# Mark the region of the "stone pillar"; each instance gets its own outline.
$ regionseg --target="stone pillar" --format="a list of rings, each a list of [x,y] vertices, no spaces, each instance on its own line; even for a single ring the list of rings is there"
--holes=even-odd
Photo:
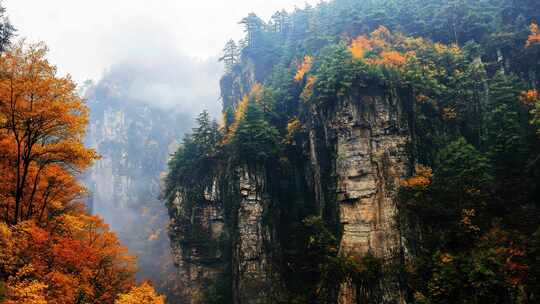
[[[244,174],[240,181],[241,200],[238,212],[238,235],[235,245],[234,251],[233,264],[235,283],[235,288],[234,302],[238,304],[246,304],[265,303],[270,291],[270,280],[268,276],[268,257],[266,251],[264,242],[265,238],[265,229],[263,226],[262,219],[264,208],[264,198],[260,188],[255,178]]]
[[[398,115],[390,110],[390,102],[387,98],[375,97],[365,97],[360,101],[361,106],[345,102],[337,114],[333,126],[337,132],[337,200],[343,233],[340,245],[340,254],[360,256],[364,255],[369,251],[379,258],[388,259],[399,244],[399,238],[395,224],[395,195],[401,178],[405,177],[408,162],[406,147],[409,140],[408,133],[402,130]],[[356,291],[351,281],[341,284],[338,303],[343,304],[356,304]]]

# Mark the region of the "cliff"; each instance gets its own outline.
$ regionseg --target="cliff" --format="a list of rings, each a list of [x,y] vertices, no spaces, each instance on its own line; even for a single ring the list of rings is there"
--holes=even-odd
[[[106,222],[118,235],[120,240],[138,257],[139,279],[152,280],[161,292],[173,294],[176,283],[174,277],[176,270],[172,262],[169,239],[166,229],[169,219],[160,199],[162,174],[166,169],[166,161],[173,149],[177,147],[177,139],[183,131],[181,126],[173,130],[164,127],[176,120],[176,116],[160,109],[132,101],[122,94],[121,84],[110,81],[101,81],[100,83],[87,87],[84,93],[91,113],[85,140],[88,146],[95,148],[101,157],[82,179],[90,194],[88,205],[92,213],[101,215]]]
[[[338,257],[359,257],[369,254],[388,262],[399,258],[400,248],[400,238],[396,220],[397,191],[401,180],[409,176],[412,162],[407,149],[411,139],[407,113],[400,98],[390,91],[386,92],[376,87],[365,95],[345,98],[328,113],[319,112],[317,106],[310,109],[312,120],[305,125],[303,142],[295,153],[301,153],[302,163],[293,165],[303,167],[291,169],[304,171],[303,176],[293,176],[286,179],[301,178],[303,182],[293,182],[286,191],[308,191],[300,194],[303,203],[312,206],[308,213],[325,217],[332,223],[337,235]],[[217,201],[197,202],[189,215],[172,215],[177,219],[185,220],[172,234],[184,254],[179,268],[186,272],[185,281],[190,283],[187,292],[190,303],[206,303],[207,299],[200,295],[208,293],[208,283],[222,278],[224,272],[230,271],[232,299],[233,303],[271,303],[286,299],[287,288],[282,278],[288,266],[283,264],[288,257],[285,251],[292,248],[278,223],[287,211],[284,207],[288,199],[276,191],[273,178],[274,164],[270,163],[266,169],[251,169],[247,166],[233,167],[234,174],[225,178],[219,177],[216,183],[234,183],[230,190],[222,192],[221,187],[211,189]],[[333,290],[329,301],[346,304],[358,302],[357,292],[361,287],[351,279],[345,279],[338,285],[328,287]],[[192,244],[199,242],[215,243],[224,237],[222,224],[228,229],[226,241],[231,242],[230,254],[211,252]],[[390,278],[390,283],[383,287],[386,302],[396,302],[400,294],[397,278]],[[180,195],[173,202],[176,212],[183,210]],[[218,221],[220,229],[212,228]],[[229,219],[223,217],[223,213],[229,213]],[[203,237],[193,230],[203,231]],[[186,240],[187,235],[192,241]]]
[[[492,258],[501,261],[502,257],[489,257],[489,249],[498,248],[514,252],[506,236],[492,243],[500,228],[496,221],[504,222],[507,237],[518,224],[502,213],[501,196],[527,209],[536,189],[534,181],[519,198],[508,194],[503,186],[528,181],[537,174],[534,153],[536,145],[532,115],[537,112],[523,100],[536,94],[536,65],[520,68],[520,62],[536,53],[524,47],[525,36],[521,30],[512,31],[514,54],[482,32],[475,34],[461,28],[451,35],[426,28],[408,27],[417,18],[437,27],[420,1],[406,2],[402,11],[369,1],[333,1],[290,13],[277,12],[268,23],[251,14],[242,20],[248,34],[237,49],[230,42],[224,53],[226,72],[221,81],[223,117],[219,125],[203,113],[197,120],[198,126],[172,158],[167,183],[169,214],[177,222],[170,236],[186,257],[180,269],[195,268],[188,294],[196,294],[189,303],[437,303],[445,299],[475,299],[474,290],[478,266]],[[516,288],[527,285],[523,276],[500,284],[493,281],[484,297],[510,303],[524,294]],[[495,35],[524,21],[517,17],[503,26],[489,23],[484,30]],[[505,266],[490,266],[491,271],[505,277]],[[219,218],[219,233],[210,233],[213,219]],[[482,13],[476,1],[466,1],[472,11]],[[448,272],[458,278],[456,282],[446,285]],[[493,4],[498,19],[503,15],[503,8]],[[442,1],[433,5],[442,10],[449,9]],[[505,125],[505,132],[498,134],[498,121]],[[469,35],[482,44],[464,40]],[[199,243],[200,249],[193,251],[192,243]],[[532,89],[519,92],[521,84]]]

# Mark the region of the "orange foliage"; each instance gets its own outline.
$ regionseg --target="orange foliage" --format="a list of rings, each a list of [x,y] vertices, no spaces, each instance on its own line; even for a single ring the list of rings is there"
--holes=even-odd
[[[223,142],[226,144],[230,142],[236,133],[237,130],[240,123],[244,118],[250,99],[254,99],[256,102],[260,102],[263,87],[259,84],[255,84],[252,88],[249,94],[246,95],[237,103],[234,115],[234,120],[228,130],[228,132],[224,138]]]
[[[309,76],[307,80],[304,88],[302,92],[300,97],[304,102],[308,101],[311,97],[313,93],[313,88],[317,79],[316,78],[315,76]]]
[[[312,66],[313,62],[313,57],[308,55],[307,54],[304,58],[303,62],[298,66],[298,69],[296,74],[294,78],[295,81],[298,82],[302,81],[305,75],[305,74],[309,72]]]
[[[41,281],[40,281],[33,278],[34,273],[34,269],[32,265],[27,265],[20,269],[16,274],[16,275],[9,278],[7,284],[7,300],[1,303],[10,304],[24,303],[27,304],[48,304],[44,290],[49,286]]]
[[[416,97],[416,101],[421,104],[426,103],[429,99],[430,98],[425,95],[421,94]]]
[[[533,105],[540,100],[539,98],[538,91],[534,89],[533,90],[529,90],[527,91],[521,92],[520,99],[521,102],[526,105]]]
[[[447,107],[443,109],[443,114],[442,112],[443,119],[448,121],[453,120],[455,120],[457,117],[457,113],[455,109],[450,107]]]
[[[363,36],[358,36],[358,37],[354,39],[349,47],[349,51],[350,51],[354,59],[360,59],[364,58],[366,52],[370,51],[372,50],[372,46],[370,41],[367,37]]]
[[[159,296],[154,289],[149,283],[145,282],[140,285],[141,286],[136,286],[132,288],[129,292],[125,294],[121,294],[114,304],[138,304],[142,303],[147,304],[165,304],[165,296]]]
[[[42,44],[26,45],[21,42],[0,57],[0,70],[3,76],[0,80],[0,173],[4,177],[0,185],[0,194],[4,220],[15,224],[19,221],[39,217],[43,219],[53,209],[62,209],[75,198],[80,196],[84,191],[70,173],[83,170],[90,166],[97,156],[93,150],[84,147],[82,140],[88,120],[88,109],[77,95],[75,83],[69,77],[58,77],[54,66],[50,65],[45,56],[48,49]]]
[[[400,53],[396,51],[382,51],[379,56],[381,57],[377,58],[376,58],[372,60],[368,60],[368,62],[374,64],[381,65],[392,68],[396,68],[400,67],[406,63],[406,57]]]
[[[530,30],[530,34],[528,37],[525,48],[526,47],[527,48],[533,45],[537,45],[540,44],[540,32],[539,28],[537,24],[533,22],[530,26],[529,28]]]
[[[47,48],[41,44],[27,46],[20,42],[0,57],[0,172],[0,258],[0,282],[5,283],[5,303],[52,304],[95,303],[113,304],[118,295],[130,289],[134,285],[135,260],[119,242],[116,236],[100,218],[86,214],[79,200],[85,194],[85,190],[74,175],[88,168],[97,157],[96,153],[83,145],[82,140],[88,119],[88,109],[77,95],[75,85],[69,77],[57,77],[55,68],[45,58]]]
[[[432,169],[426,166],[418,164],[415,168],[416,175],[401,182],[401,186],[409,188],[421,189],[425,189],[427,187],[431,184],[432,176],[433,176]]]
[[[447,253],[445,253],[440,255],[440,259],[443,264],[447,264],[452,263],[454,259],[451,254]]]
[[[83,296],[85,300],[91,303],[113,303],[116,295],[130,288],[134,282],[135,264],[135,259],[127,254],[127,249],[121,246],[117,238],[99,218],[81,213],[65,214],[56,219],[56,227],[52,229],[45,229],[36,225],[34,221],[24,221],[10,227],[0,222],[0,244],[9,244],[5,249],[4,254],[0,256],[0,268],[5,269],[9,277],[7,287],[8,299],[15,301],[21,301],[21,290],[26,288],[34,291],[36,299],[45,299],[47,303],[57,303],[68,304],[77,302],[76,298]]]
[[[400,36],[393,36],[389,30],[385,26],[381,26],[370,34],[369,38],[365,36],[359,36],[351,41],[349,48],[350,53],[354,59],[363,59],[367,64],[380,65],[390,68],[398,68],[404,65],[410,57],[414,56],[414,52],[403,53],[394,48],[403,38]],[[366,56],[368,52],[373,52],[368,56]]]
[[[387,49],[393,37],[389,29],[384,26],[380,25],[379,27],[370,34],[371,42],[374,47],[382,49]]]

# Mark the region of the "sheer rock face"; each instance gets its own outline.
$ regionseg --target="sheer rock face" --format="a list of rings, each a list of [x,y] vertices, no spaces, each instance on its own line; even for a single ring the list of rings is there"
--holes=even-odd
[[[405,178],[409,167],[409,160],[406,148],[410,140],[409,130],[399,100],[391,95],[376,94],[372,95],[346,99],[336,106],[332,114],[318,116],[312,126],[308,127],[307,160],[310,168],[307,179],[311,180],[315,199],[322,210],[326,204],[335,204],[343,233],[340,242],[340,255],[362,256],[369,252],[383,259],[391,258],[399,246],[399,236],[394,221],[396,209],[395,198],[400,179]],[[240,195],[237,203],[235,227],[227,227],[234,231],[232,255],[231,259],[233,298],[234,304],[271,303],[281,289],[278,275],[272,272],[272,255],[277,253],[271,251],[272,231],[265,223],[264,216],[268,211],[272,199],[265,194],[260,177],[241,173],[238,179]],[[210,256],[191,251],[189,259],[183,258],[184,264],[180,267],[186,273],[185,278],[191,282],[189,286],[191,303],[202,303],[200,296],[204,282],[217,277],[220,270],[197,262],[197,254],[202,259]],[[339,289],[337,304],[357,304],[356,286],[351,282],[344,282]],[[200,218],[199,225],[223,211],[206,212],[201,209],[192,218]],[[336,183],[335,187],[322,184],[333,173]],[[391,302],[395,295],[384,296]],[[210,231],[213,225],[204,224]],[[325,189],[336,189],[327,194]],[[314,113],[319,109],[313,108]]]
[[[395,199],[396,192],[400,179],[406,176],[409,163],[406,148],[409,141],[408,129],[404,123],[399,110],[390,97],[366,96],[361,99],[360,103],[354,104],[350,100],[343,103],[331,123],[332,127],[337,133],[336,161],[337,185],[337,201],[340,219],[343,230],[339,254],[361,256],[369,252],[383,259],[389,259],[399,246],[399,237],[394,220],[396,210]],[[338,303],[343,304],[356,303],[355,287],[349,282],[341,285]]]
[[[240,182],[241,200],[238,212],[238,236],[235,243],[233,258],[234,294],[234,299],[235,303],[247,304],[256,303],[265,303],[270,291],[270,282],[268,254],[265,244],[269,239],[267,229],[263,223],[262,219],[265,206],[268,200],[262,192],[260,184],[255,178],[244,174],[241,178]]]
[[[196,304],[204,303],[204,297],[210,282],[215,282],[223,272],[224,258],[218,247],[209,248],[208,244],[218,241],[224,232],[223,209],[219,202],[208,200],[206,204],[199,203],[187,209],[179,195],[173,203],[178,213],[173,217],[176,219],[172,226],[173,246],[174,255],[183,289],[183,303]],[[243,173],[239,180],[240,197],[237,215],[236,237],[234,238],[232,257],[233,293],[234,303],[248,304],[265,303],[271,294],[269,268],[269,255],[266,245],[269,239],[267,228],[263,223],[263,215],[268,199],[263,193],[261,183],[256,177]],[[204,198],[216,197],[215,193],[209,192]],[[188,214],[184,214],[185,210],[191,210]]]
[[[176,270],[173,264],[166,227],[169,220],[166,208],[160,198],[161,190],[161,175],[166,170],[168,157],[175,149],[177,139],[183,131],[182,127],[176,127],[176,113],[171,113],[132,101],[120,95],[121,88],[116,87],[105,81],[90,88],[83,94],[91,111],[85,141],[86,145],[95,149],[102,156],[85,174],[82,179],[90,194],[88,205],[91,212],[100,215],[118,235],[120,239],[138,259],[138,279],[143,280],[151,280],[159,291],[168,295],[175,295],[174,274]],[[171,303],[178,304],[174,299]]]
[[[204,204],[198,204],[192,207],[190,214],[177,214],[175,218],[180,220],[172,224],[172,235],[179,238],[174,240],[172,248],[173,252],[173,258],[178,270],[178,279],[182,291],[182,303],[196,304],[203,303],[205,291],[209,282],[217,280],[219,275],[223,272],[222,261],[222,254],[214,244],[220,238],[223,231],[223,218],[222,209],[217,205],[215,201],[208,201]],[[178,211],[185,210],[181,199],[178,195],[173,203]]]
[[[338,129],[337,142],[337,176],[338,180],[337,199],[339,206],[341,222],[344,230],[341,242],[341,249],[344,254],[361,254],[371,250],[376,256],[387,257],[396,245],[398,240],[394,225],[395,205],[395,196],[400,179],[405,177],[408,165],[406,147],[409,141],[407,130],[400,126],[400,120],[397,114],[390,111],[390,100],[378,97],[365,97],[362,101],[364,109],[360,109],[349,103],[345,103],[337,114],[333,125]]]

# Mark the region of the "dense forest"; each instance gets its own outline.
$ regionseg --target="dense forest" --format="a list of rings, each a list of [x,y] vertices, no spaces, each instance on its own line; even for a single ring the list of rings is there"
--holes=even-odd
[[[204,111],[197,119],[197,125],[171,160],[166,192],[171,223],[170,233],[179,266],[186,273],[184,290],[187,303],[539,303],[540,247],[539,177],[540,171],[540,100],[538,94],[540,71],[540,2],[527,0],[379,0],[334,0],[290,12],[278,11],[268,22],[251,13],[241,21],[247,35],[240,41],[229,40],[222,53],[226,71],[221,80],[223,118],[216,122]]]

